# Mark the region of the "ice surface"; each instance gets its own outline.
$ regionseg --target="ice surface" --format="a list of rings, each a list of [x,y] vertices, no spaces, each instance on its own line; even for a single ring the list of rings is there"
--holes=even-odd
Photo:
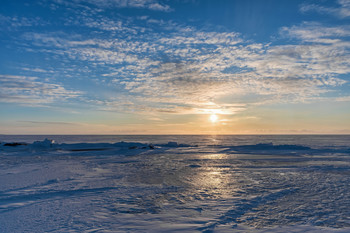
[[[237,145],[218,143],[213,146],[211,142],[195,147],[198,143],[189,141],[189,145],[173,140],[166,142],[153,141],[148,142],[88,143],[58,143],[47,139],[22,145],[4,145],[11,142],[3,142],[0,147],[0,232],[180,232],[350,232],[350,162],[348,145],[335,147],[324,145],[317,148],[293,142],[276,144],[267,142],[247,143]]]
[[[153,149],[155,148],[152,144],[148,144],[133,142],[123,142],[123,141],[116,143],[73,143],[69,144],[65,143],[59,144],[53,140],[47,139],[42,140],[44,141],[35,141],[32,143],[23,143],[13,142],[7,143],[5,142],[0,144],[0,151],[7,152],[17,152],[17,154],[23,152],[27,155],[32,155],[39,152],[55,151],[66,152],[84,152],[80,154],[85,156],[87,152],[106,151],[108,150],[110,154],[114,154],[115,155],[120,154],[124,155],[129,154],[137,154],[137,152],[126,152],[126,150],[135,150],[139,152],[140,149],[145,150]]]
[[[52,140],[46,138],[42,141],[34,141],[33,143],[15,142],[4,142],[0,143],[0,150],[10,149],[11,151],[15,151],[15,147],[20,150],[27,149],[29,150],[34,149],[45,149],[66,150],[76,151],[91,150],[103,150],[120,148],[125,149],[154,149],[153,144],[149,144],[134,142],[125,142],[123,141],[115,143],[75,143],[67,144],[65,143],[59,144]],[[165,144],[156,144],[157,147],[162,147],[166,148],[171,147],[194,147],[188,144],[180,144],[176,142],[169,142]]]
[[[177,142],[169,142],[166,144],[157,144],[157,146],[162,147],[195,147],[198,145],[192,145],[181,143],[180,144]]]

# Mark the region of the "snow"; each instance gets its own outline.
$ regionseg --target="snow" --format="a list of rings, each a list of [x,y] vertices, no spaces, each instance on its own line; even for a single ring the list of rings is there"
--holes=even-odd
[[[51,148],[55,146],[55,141],[53,140],[46,139],[42,141],[36,141],[31,144],[32,147],[34,148],[38,147],[36,148]]]
[[[350,160],[348,147],[313,148],[307,145],[264,143],[233,145],[208,145],[194,146],[173,141],[166,143],[122,142],[112,143],[58,143],[49,139],[28,143],[2,142],[0,148],[0,232],[180,232],[350,232]]]
[[[73,143],[69,144],[65,143],[59,144],[53,140],[47,139],[42,140],[44,141],[35,141],[32,143],[19,143],[15,142],[5,143],[0,144],[0,151],[9,152],[15,152],[20,153],[26,152],[27,155],[33,155],[33,153],[42,152],[52,151],[67,152],[87,152],[81,154],[84,155],[89,152],[104,151],[108,150],[110,154],[115,154],[113,155],[122,154],[136,154],[138,153],[126,152],[126,150],[145,150],[154,149],[154,146],[151,144],[140,143],[134,142],[123,142],[123,141],[116,143]]]
[[[157,144],[157,146],[164,147],[196,147],[196,145],[183,144],[183,143],[180,144],[176,142],[169,142],[166,144]]]

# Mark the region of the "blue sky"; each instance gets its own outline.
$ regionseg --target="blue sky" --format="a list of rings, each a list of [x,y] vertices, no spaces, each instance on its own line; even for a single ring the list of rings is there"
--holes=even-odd
[[[350,133],[350,87],[349,83],[350,67],[350,0],[331,1],[247,0],[226,1],[202,0],[172,1],[150,0],[47,0],[31,1],[3,0],[0,4],[0,133],[8,134],[241,134]],[[210,115],[217,115],[217,121],[210,121]]]

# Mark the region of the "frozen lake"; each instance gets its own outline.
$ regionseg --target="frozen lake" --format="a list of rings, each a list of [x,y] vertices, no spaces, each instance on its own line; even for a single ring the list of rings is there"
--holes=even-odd
[[[58,142],[43,141],[32,143],[36,140],[43,140],[45,136],[1,136],[0,157],[0,232],[188,232],[350,232],[350,136],[80,136],[46,136]],[[11,142],[23,142],[24,145],[15,145]]]

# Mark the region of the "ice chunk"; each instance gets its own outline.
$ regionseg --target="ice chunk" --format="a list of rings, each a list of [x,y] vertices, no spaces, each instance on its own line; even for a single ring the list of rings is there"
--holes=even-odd
[[[27,143],[24,143],[14,142],[12,143],[4,143],[3,146],[9,146],[14,147],[18,146],[27,145]]]
[[[51,148],[55,145],[55,141],[53,140],[48,139],[46,138],[45,140],[41,141],[36,141],[31,144],[32,147],[37,148]]]
[[[307,150],[311,148],[309,147],[298,145],[287,145],[289,144],[283,145],[275,145],[272,143],[258,143],[260,144],[250,145],[246,145],[238,146],[235,148],[247,149],[260,150],[264,149],[262,150]]]
[[[165,147],[192,147],[191,145],[187,144],[178,144],[177,142],[173,142],[171,141],[166,144],[159,144],[156,146]]]
[[[178,143],[176,142],[168,142],[166,145],[166,146],[171,147],[178,147]]]

